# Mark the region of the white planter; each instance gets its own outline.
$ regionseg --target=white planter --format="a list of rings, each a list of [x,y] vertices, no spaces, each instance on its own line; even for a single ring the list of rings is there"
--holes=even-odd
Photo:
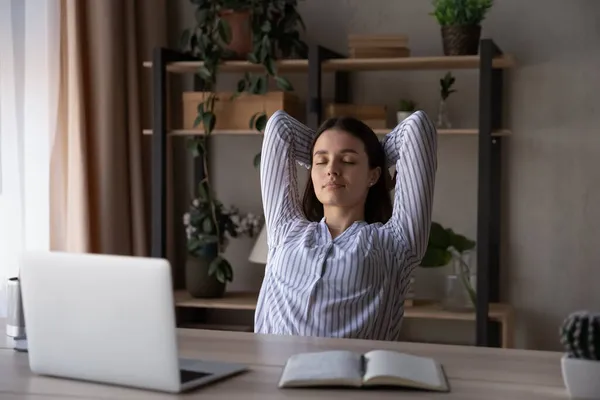
[[[600,361],[586,360],[582,359],[570,358],[565,354],[562,358],[561,363],[563,379],[569,396],[574,399],[600,399]]]
[[[408,111],[397,111],[397,123],[401,123],[404,119],[408,118],[414,112]]]

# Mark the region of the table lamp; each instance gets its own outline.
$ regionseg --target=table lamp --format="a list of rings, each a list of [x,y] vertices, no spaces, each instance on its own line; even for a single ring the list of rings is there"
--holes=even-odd
[[[267,238],[267,231],[265,226],[263,226],[257,239],[251,252],[249,257],[249,261],[254,263],[261,264],[266,264],[267,262],[268,251]]]

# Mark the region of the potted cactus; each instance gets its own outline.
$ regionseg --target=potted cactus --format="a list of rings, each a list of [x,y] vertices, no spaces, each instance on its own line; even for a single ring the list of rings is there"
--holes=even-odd
[[[597,399],[600,395],[600,313],[591,313],[584,311],[579,311],[571,314],[565,319],[560,329],[560,340],[566,350],[566,354],[562,358],[561,362],[563,379],[569,396],[573,398],[584,399]]]

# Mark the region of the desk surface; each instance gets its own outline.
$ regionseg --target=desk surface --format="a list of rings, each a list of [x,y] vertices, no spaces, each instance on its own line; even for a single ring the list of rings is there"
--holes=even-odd
[[[181,356],[249,364],[250,371],[179,397],[213,400],[259,399],[264,400],[287,399],[364,399],[368,397],[380,399],[425,399],[429,398],[450,399],[567,399],[560,371],[560,353],[506,349],[498,349],[414,343],[381,342],[285,336],[258,335],[250,333],[192,330],[179,329]],[[276,385],[284,362],[294,353],[335,349],[345,349],[363,352],[375,348],[391,349],[436,358],[444,365],[453,391],[448,394],[394,390],[363,391],[354,389],[338,390],[311,389],[283,390],[277,389]],[[63,398],[98,399],[172,399],[178,396],[139,390],[37,376],[29,371],[27,353],[19,353],[2,346],[0,341],[0,399],[53,399]]]

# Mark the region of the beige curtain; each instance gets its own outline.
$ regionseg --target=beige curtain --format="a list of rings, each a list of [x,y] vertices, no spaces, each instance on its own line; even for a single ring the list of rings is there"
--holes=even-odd
[[[147,255],[149,251],[150,172],[149,139],[143,137],[141,129],[151,127],[151,72],[142,66],[143,61],[151,59],[154,46],[166,46],[166,0],[61,0],[61,79],[58,124],[51,155],[51,247],[55,250],[115,254]]]

